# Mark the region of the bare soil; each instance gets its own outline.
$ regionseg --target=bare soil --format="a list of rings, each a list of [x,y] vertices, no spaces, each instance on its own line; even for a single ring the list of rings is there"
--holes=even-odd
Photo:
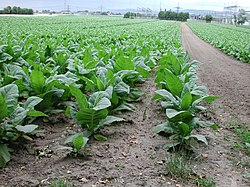
[[[102,133],[108,137],[108,140],[104,142],[99,142],[95,140],[90,140],[90,144],[85,150],[85,155],[77,158],[69,157],[66,153],[55,151],[61,145],[62,145],[68,134],[78,127],[63,115],[52,116],[47,123],[40,121],[42,131],[39,132],[32,142],[25,142],[12,145],[14,151],[11,162],[9,162],[6,168],[0,170],[0,186],[49,186],[49,184],[59,178],[66,179],[78,186],[126,186],[130,187],[137,186],[150,186],[154,187],[163,186],[195,186],[193,181],[181,184],[167,175],[164,164],[165,158],[171,154],[166,153],[161,149],[167,139],[153,133],[151,129],[156,125],[164,121],[164,114],[159,105],[151,101],[155,90],[154,78],[150,78],[142,85],[141,90],[146,93],[146,97],[134,104],[138,109],[134,112],[127,112],[120,115],[132,123],[119,123],[102,130]],[[192,168],[198,176],[210,177],[214,179],[219,187],[250,186],[250,182],[242,177],[243,168],[234,164],[232,157],[246,157],[242,152],[232,153],[231,146],[231,141],[237,141],[237,138],[227,125],[228,120],[234,119],[238,120],[242,123],[249,123],[250,109],[250,66],[234,60],[204,42],[194,35],[190,29],[183,23],[183,46],[190,54],[191,58],[203,62],[199,70],[200,84],[208,86],[210,94],[217,95],[221,97],[218,101],[214,103],[204,115],[219,123],[220,127],[219,131],[214,131],[205,129],[200,132],[208,137],[209,142],[209,146],[201,146],[194,155],[196,159],[192,161]],[[230,142],[225,140],[225,135],[230,136]]]

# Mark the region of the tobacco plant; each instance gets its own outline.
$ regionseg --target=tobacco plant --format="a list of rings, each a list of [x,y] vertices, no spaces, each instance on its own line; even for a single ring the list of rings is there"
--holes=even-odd
[[[153,128],[153,131],[157,133],[164,132],[168,136],[171,141],[169,143],[165,144],[164,149],[168,150],[177,146],[183,146],[188,149],[193,146],[195,141],[200,141],[207,144],[207,140],[203,135],[199,134],[194,134],[192,130],[202,127],[210,127],[215,129],[216,125],[211,122],[202,120],[198,117],[198,113],[207,109],[201,105],[200,106],[201,102],[205,102],[210,103],[217,99],[217,96],[208,96],[205,87],[199,86],[196,85],[197,77],[195,72],[198,63],[196,62],[189,63],[187,58],[185,57],[183,61],[168,53],[165,64],[161,60],[157,73],[156,82],[160,88],[165,88],[163,89],[157,90],[153,100],[157,101],[161,101],[161,106],[165,109],[166,117],[167,121]],[[170,59],[174,59],[176,60],[167,61]]]
[[[43,99],[34,96],[29,98],[23,103],[18,104],[18,98],[19,96],[18,91],[18,87],[14,84],[10,84],[1,88],[0,89],[0,167],[4,167],[10,159],[10,153],[11,149],[8,147],[8,143],[16,140],[21,137],[28,140],[32,140],[27,134],[33,133],[34,130],[38,128],[38,126],[30,123],[32,123],[34,117],[47,116],[47,115],[41,112],[34,109],[34,107],[40,103]]]

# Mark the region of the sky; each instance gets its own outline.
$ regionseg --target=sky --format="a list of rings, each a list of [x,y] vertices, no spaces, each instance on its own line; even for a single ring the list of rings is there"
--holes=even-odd
[[[139,7],[149,8],[153,10],[159,10],[160,8],[169,10],[170,9],[175,10],[174,6],[177,7],[179,1],[179,6],[183,9],[190,9],[211,10],[215,10],[222,11],[224,6],[233,5],[237,5],[250,11],[250,0],[239,0],[235,1],[215,0],[164,0],[66,0],[66,5],[69,5],[70,10],[74,11],[81,10],[101,10],[106,11],[116,9],[125,9],[129,8],[136,9]],[[65,0],[6,0],[0,0],[0,10],[9,5],[12,6],[19,6],[23,8],[31,8],[35,10],[41,10],[48,9],[57,11],[64,10],[65,4]]]

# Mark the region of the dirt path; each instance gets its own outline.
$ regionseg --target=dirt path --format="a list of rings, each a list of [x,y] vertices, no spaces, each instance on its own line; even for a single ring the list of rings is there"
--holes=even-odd
[[[189,52],[191,58],[202,62],[203,63],[200,67],[198,73],[200,84],[208,87],[209,94],[220,96],[220,99],[215,102],[210,109],[213,114],[211,116],[214,120],[218,122],[220,126],[220,131],[214,132],[205,130],[204,133],[210,138],[209,146],[201,151],[208,157],[202,161],[198,167],[200,172],[203,173],[200,169],[204,167],[204,174],[208,173],[211,177],[215,178],[216,182],[219,187],[250,186],[249,181],[247,181],[241,176],[244,171],[244,168],[236,167],[232,160],[242,159],[243,156],[241,152],[236,153],[231,149],[233,144],[236,139],[235,135],[228,129],[230,125],[230,120],[236,120],[237,123],[244,123],[248,125],[250,124],[250,64],[242,63],[232,59],[215,48],[205,42],[195,35],[185,23],[182,23],[182,41],[184,50]],[[231,137],[228,139],[225,137]]]
[[[199,73],[199,77],[201,84],[207,86],[210,94],[217,95],[221,97],[217,102],[215,110],[216,113],[224,122],[231,117],[235,118],[243,122],[250,123],[250,64],[242,63],[231,58],[205,42],[195,35],[188,26],[184,23],[182,23],[182,27],[183,35],[182,40],[184,49],[189,52],[191,59],[198,60],[204,63],[200,67]]]

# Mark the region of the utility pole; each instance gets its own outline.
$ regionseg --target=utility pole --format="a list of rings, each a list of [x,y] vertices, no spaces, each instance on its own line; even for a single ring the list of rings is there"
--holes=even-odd
[[[182,8],[179,6],[179,2],[178,1],[178,6],[173,8],[176,8],[178,14],[180,12],[178,11]]]
[[[64,0],[64,10],[66,13],[67,7],[67,0]]]
[[[70,11],[70,7],[71,6],[67,5],[67,12],[69,15]]]
[[[160,0],[160,11],[162,11],[161,2]]]

